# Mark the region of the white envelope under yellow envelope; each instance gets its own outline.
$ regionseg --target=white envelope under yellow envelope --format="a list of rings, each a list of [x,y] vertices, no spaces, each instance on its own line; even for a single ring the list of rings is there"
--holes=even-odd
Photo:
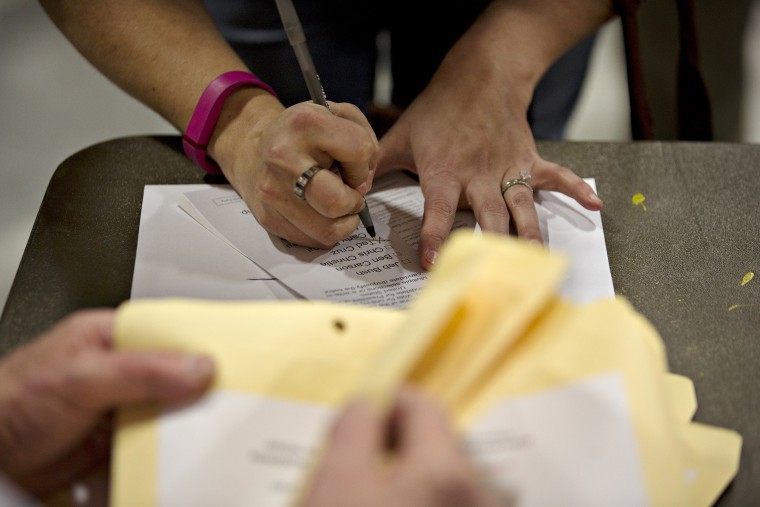
[[[485,235],[478,239],[462,233],[454,236],[441,256],[443,261],[424,292],[419,296],[399,330],[386,347],[382,360],[395,364],[415,365],[406,376],[399,371],[396,381],[411,379],[444,401],[464,431],[488,408],[504,398],[538,392],[602,372],[617,371],[624,375],[652,505],[711,505],[737,471],[741,437],[733,431],[688,423],[697,406],[690,380],[668,374],[664,347],[655,329],[622,299],[611,299],[580,308],[552,297],[564,265],[557,256],[551,256],[528,245]],[[420,325],[435,307],[449,309],[435,318],[449,324],[440,331]],[[382,389],[393,383],[373,375],[381,368],[371,368],[367,375]],[[412,350],[398,345],[419,342],[416,358],[402,357]],[[432,290],[438,284],[457,288],[449,291]],[[504,266],[519,266],[520,277]],[[525,280],[537,282],[535,286],[521,285]]]
[[[618,298],[579,308],[559,302],[523,337],[470,402],[455,408],[461,427],[466,428],[494,403],[505,398],[535,393],[598,374],[613,371],[623,375],[629,406],[651,505],[674,506],[711,505],[737,471],[741,439],[735,432],[688,422],[695,409],[693,390],[680,378],[667,374],[664,351],[654,330],[622,300]]]

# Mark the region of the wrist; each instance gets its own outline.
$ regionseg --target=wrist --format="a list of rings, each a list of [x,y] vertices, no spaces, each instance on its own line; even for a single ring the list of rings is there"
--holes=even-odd
[[[251,157],[261,156],[256,154],[256,149],[266,128],[285,108],[274,96],[255,88],[244,88],[232,93],[225,103],[213,134],[208,145],[208,153],[218,164],[222,169],[228,180],[233,181],[238,157],[250,161]]]
[[[257,90],[256,94],[274,95],[274,91],[269,86],[252,74],[241,71],[230,71],[222,74],[213,80],[206,88],[199,99],[183,136],[183,147],[186,155],[208,173],[217,174],[222,173],[216,161],[209,157],[208,148],[219,121],[224,111],[224,107],[230,95],[243,88],[253,88]]]
[[[518,51],[512,52],[504,51],[504,47],[510,47],[508,41],[500,41],[497,46],[489,35],[482,33],[468,33],[460,39],[445,57],[436,73],[449,78],[444,81],[460,84],[469,82],[467,94],[489,95],[500,104],[510,104],[515,107],[527,110],[531,102],[534,90],[546,67],[541,63],[522,54]]]

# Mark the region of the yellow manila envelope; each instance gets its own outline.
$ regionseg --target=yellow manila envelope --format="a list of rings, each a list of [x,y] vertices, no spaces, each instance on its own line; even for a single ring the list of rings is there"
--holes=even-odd
[[[226,398],[209,400],[215,410],[199,429],[199,433],[189,432],[188,449],[194,442],[207,447],[194,454],[183,454],[183,441],[173,453],[196,463],[161,463],[160,421],[169,420],[167,440],[171,438],[171,414],[160,416],[157,410],[125,410],[120,413],[112,463],[111,504],[115,507],[167,505],[234,505],[224,501],[224,492],[210,490],[210,498],[205,497],[188,484],[184,486],[190,498],[173,492],[178,485],[206,476],[213,481],[213,473],[196,473],[206,466],[219,470],[220,475],[229,479],[231,470],[276,470],[272,482],[258,498],[286,500],[289,496],[276,481],[287,481],[302,474],[276,462],[301,459],[283,438],[264,442],[242,442],[256,432],[255,427],[224,428],[224,424],[241,420],[241,410],[253,410],[252,419],[262,419],[255,410],[270,414],[282,413],[286,420],[279,425],[294,424],[294,429],[276,428],[298,433],[299,407],[316,422],[316,438],[321,438],[331,415],[319,413],[319,407],[334,407],[344,404],[352,394],[370,359],[376,354],[403,316],[396,310],[297,301],[261,303],[206,302],[185,300],[146,300],[126,303],[118,311],[115,332],[118,346],[124,349],[159,349],[192,351],[210,354],[217,364],[217,374],[211,392],[225,394]],[[239,463],[213,452],[213,448],[234,448],[250,443],[249,455],[238,456]],[[290,405],[277,404],[276,400],[291,400],[299,403]],[[161,491],[161,481],[168,484],[169,491]],[[259,404],[251,408],[251,394]],[[235,484],[250,482],[243,476]],[[256,501],[247,505],[273,505]],[[184,425],[193,429],[192,420]],[[184,476],[181,469],[190,468]]]
[[[406,311],[310,302],[235,303],[174,300],[129,302],[119,309],[116,327],[117,343],[125,349],[165,348],[203,352],[213,355],[220,371],[208,396],[188,407],[123,411],[120,415],[112,467],[112,503],[115,507],[166,505],[291,505],[319,458],[319,450],[337,408],[354,396],[368,397],[385,407],[400,384],[416,383],[444,402],[462,433],[472,458],[487,477],[520,505],[711,505],[736,473],[742,438],[734,432],[690,422],[697,407],[691,380],[668,372],[664,347],[654,328],[621,297],[579,307],[557,299],[556,294],[567,261],[542,249],[511,238],[461,233],[452,235],[423,291]]]
[[[600,379],[617,384],[617,397],[610,397],[601,408],[599,389],[589,395],[598,397],[584,407],[587,412],[597,409],[598,417],[607,416],[616,405],[611,401],[623,401],[609,419],[618,429],[630,424],[629,438],[614,438],[616,456],[609,466],[620,464],[627,450],[635,466],[623,468],[617,476],[621,482],[610,493],[614,499],[622,487],[632,483],[639,467],[641,488],[646,494],[642,499],[641,505],[692,506],[712,504],[737,471],[741,439],[735,432],[688,422],[695,408],[692,385],[667,373],[663,347],[652,347],[656,333],[623,299],[601,302],[580,308],[560,303],[520,340],[509,356],[468,403],[457,407],[458,423],[468,433],[478,433],[474,429],[493,407],[505,401],[527,396],[535,397],[552,390]],[[582,407],[577,403],[564,413],[557,412],[547,431],[562,432],[568,425],[567,419]],[[584,449],[580,445],[572,458],[577,462],[585,452],[597,452],[596,463],[602,462],[602,450],[592,450],[595,440]],[[581,504],[589,505],[594,500],[604,503],[599,487],[590,493],[594,496]],[[504,483],[506,473],[494,480]],[[600,423],[594,420],[585,422],[590,425]],[[582,401],[584,397],[576,393],[576,399]],[[555,455],[550,462],[561,459]],[[568,462],[565,471],[572,470]]]
[[[360,395],[382,402],[401,383],[410,381],[420,385],[450,407],[454,405],[482,381],[482,377],[532,322],[556,293],[566,267],[566,260],[538,246],[486,234],[477,238],[464,231],[454,234],[442,252],[441,260],[424,289],[410,306],[404,320],[368,370],[359,387]]]

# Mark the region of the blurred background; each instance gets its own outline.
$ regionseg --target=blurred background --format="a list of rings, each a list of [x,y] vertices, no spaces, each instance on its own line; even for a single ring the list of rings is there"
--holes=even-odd
[[[4,305],[48,182],[58,164],[75,152],[96,143],[121,136],[150,134],[177,133],[171,125],[114,86],[81,57],[48,19],[38,3],[30,0],[0,0],[0,309]],[[703,69],[713,103],[716,140],[760,143],[760,2],[751,0],[696,0]],[[601,30],[581,97],[568,128],[567,137],[572,140],[623,141],[630,138],[625,67],[619,24],[611,21]],[[663,139],[674,139],[674,77],[678,35],[674,2],[646,2],[639,15],[647,89],[654,112],[657,137]]]

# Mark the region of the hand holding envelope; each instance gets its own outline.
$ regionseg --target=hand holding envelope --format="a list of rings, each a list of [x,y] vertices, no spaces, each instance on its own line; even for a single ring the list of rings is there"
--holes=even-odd
[[[311,302],[247,303],[212,303],[197,301],[142,301],[125,304],[119,311],[116,334],[121,346],[130,349],[157,347],[203,351],[214,356],[220,370],[211,394],[198,404],[167,412],[122,413],[115,446],[113,505],[289,505],[310,474],[337,408],[358,395],[384,408],[401,384],[414,383],[445,405],[468,446],[469,455],[489,481],[518,500],[517,505],[711,505],[736,473],[742,438],[734,432],[691,422],[696,404],[690,380],[670,374],[661,340],[652,326],[621,297],[575,306],[556,296],[565,265],[563,258],[512,238],[454,234],[424,289],[405,311]]]

